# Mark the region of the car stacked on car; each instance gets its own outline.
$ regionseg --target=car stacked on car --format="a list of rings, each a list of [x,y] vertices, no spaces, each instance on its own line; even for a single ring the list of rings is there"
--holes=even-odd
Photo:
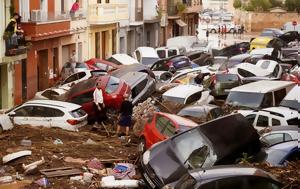
[[[101,114],[118,114],[127,95],[136,109],[143,110],[133,120],[137,122],[144,121],[137,139],[140,156],[139,167],[144,185],[149,188],[177,189],[230,189],[235,188],[252,189],[280,189],[283,185],[268,173],[254,167],[237,166],[237,163],[245,158],[245,153],[254,162],[267,162],[275,166],[285,166],[287,162],[299,159],[299,123],[300,113],[299,68],[299,57],[293,55],[299,48],[296,43],[300,35],[293,32],[285,33],[273,28],[266,28],[259,37],[252,40],[233,44],[222,49],[215,49],[215,41],[203,40],[193,36],[180,36],[169,39],[165,47],[154,48],[150,47],[140,47],[132,52],[133,57],[126,54],[115,54],[106,60],[94,58],[84,62],[66,62],[61,72],[61,80],[55,86],[38,92],[33,99],[0,114],[0,132],[26,125],[65,129],[71,131],[77,131],[89,124],[93,125],[99,116],[94,103],[94,90],[99,86],[102,90],[105,109]],[[201,18],[225,21],[232,17],[230,13],[221,12],[217,13],[202,13]],[[220,26],[206,25],[209,32],[217,32]],[[239,26],[227,24],[228,33],[235,31]],[[152,112],[144,102],[149,102],[157,108]]]

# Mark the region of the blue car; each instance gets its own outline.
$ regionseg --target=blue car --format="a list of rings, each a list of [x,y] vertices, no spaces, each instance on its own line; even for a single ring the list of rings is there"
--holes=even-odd
[[[299,160],[300,158],[300,152],[299,143],[297,140],[293,140],[293,141],[284,142],[271,146],[265,150],[267,156],[265,160],[265,161],[269,163],[273,166],[282,166],[286,165],[287,162],[292,161]]]

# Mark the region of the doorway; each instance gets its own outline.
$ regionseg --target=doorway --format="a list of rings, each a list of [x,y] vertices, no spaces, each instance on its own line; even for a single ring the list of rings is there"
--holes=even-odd
[[[53,78],[55,82],[58,78],[59,74],[59,70],[58,55],[58,48],[54,48],[53,51]]]
[[[25,102],[27,99],[27,61],[26,59],[22,59],[21,61],[22,73],[22,102]]]
[[[82,53],[83,49],[82,51],[83,46],[82,48],[82,42],[79,42],[78,45],[78,61],[81,62],[83,61]]]
[[[0,89],[0,109],[4,108],[2,106],[2,88],[1,86]],[[1,67],[3,66],[0,66],[0,83],[2,87],[2,82],[1,80],[3,79],[1,78],[3,74],[2,75]]]
[[[49,84],[49,80],[48,63],[48,50],[40,50],[42,51],[38,51],[38,68],[37,66],[38,74],[38,91],[41,91],[47,88],[48,88]]]
[[[101,40],[102,46],[101,44],[102,48],[102,59],[106,59],[106,46],[107,42],[106,44],[106,39],[107,35],[106,37],[106,31],[102,31],[101,36],[101,38],[102,42]]]

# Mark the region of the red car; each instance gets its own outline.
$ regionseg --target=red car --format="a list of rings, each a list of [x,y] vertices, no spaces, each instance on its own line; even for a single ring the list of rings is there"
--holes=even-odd
[[[140,137],[139,149],[140,151],[144,151],[149,148],[154,144],[158,142],[162,141],[180,132],[190,129],[190,128],[198,126],[198,124],[188,119],[172,114],[164,113],[160,112],[156,112],[151,119],[150,118],[144,127],[144,130]]]
[[[104,102],[105,106],[108,110],[119,110],[124,99],[123,98],[124,94],[131,95],[131,90],[130,86],[123,81],[113,76],[106,75],[104,76],[94,77],[90,79],[82,81],[76,84],[72,87],[67,95],[67,100],[70,102],[81,105],[83,110],[88,114],[88,120],[90,121],[94,120],[95,117],[93,97],[93,93],[97,85],[100,84],[103,94]]]
[[[111,72],[112,71],[118,69],[122,67],[122,65],[118,65],[114,63],[104,60],[100,59],[93,58],[89,60],[88,60],[85,62],[89,68],[89,69],[94,70],[99,70],[97,69],[103,70],[107,72]]]

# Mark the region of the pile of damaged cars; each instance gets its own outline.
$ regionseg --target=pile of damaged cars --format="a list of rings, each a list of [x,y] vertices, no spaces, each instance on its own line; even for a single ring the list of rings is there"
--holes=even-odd
[[[300,159],[299,140],[300,99],[299,74],[300,61],[299,56],[294,56],[296,43],[298,39],[296,34],[278,34],[269,28],[262,34],[267,44],[262,45],[258,44],[262,37],[253,40],[233,44],[222,49],[214,49],[215,44],[193,36],[182,36],[169,39],[166,47],[140,47],[132,52],[133,56],[125,54],[115,54],[105,60],[93,58],[85,62],[67,63],[63,67],[61,79],[55,86],[36,93],[35,98],[0,114],[0,131],[15,129],[24,125],[63,129],[69,131],[79,131],[102,124],[107,135],[102,139],[121,140],[113,143],[120,143],[127,147],[132,145],[136,153],[134,163],[138,169],[139,176],[133,187],[137,188],[170,189],[232,189],[236,188],[251,189],[283,189],[286,183],[258,167],[256,163],[268,164],[277,167],[284,167]],[[130,99],[134,107],[132,117],[133,134],[129,137],[122,134],[116,137],[111,137],[117,124],[119,113],[126,96]],[[99,87],[102,89],[105,111],[101,111],[101,124],[95,124],[99,119],[99,113],[94,106],[94,90]],[[124,185],[113,185],[117,188],[131,188],[124,181]],[[103,144],[113,151],[113,147],[106,140]],[[281,46],[276,43],[284,42]]]

